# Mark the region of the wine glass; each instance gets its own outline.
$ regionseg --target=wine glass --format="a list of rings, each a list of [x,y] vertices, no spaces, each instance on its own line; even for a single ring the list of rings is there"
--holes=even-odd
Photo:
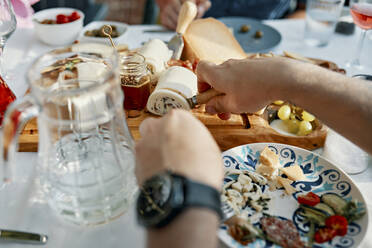
[[[5,79],[6,77],[5,73],[3,69],[2,56],[4,50],[5,44],[7,40],[15,30],[16,28],[16,23],[17,25],[16,19],[12,5],[10,1],[11,0],[0,0],[0,75],[2,75]]]
[[[366,67],[360,63],[360,58],[364,40],[366,35],[367,31],[372,29],[372,0],[350,0],[350,10],[354,23],[362,29],[362,32],[359,39],[356,50],[354,59],[348,62],[346,66],[351,72],[351,74],[359,74],[367,72],[368,68],[364,68]]]

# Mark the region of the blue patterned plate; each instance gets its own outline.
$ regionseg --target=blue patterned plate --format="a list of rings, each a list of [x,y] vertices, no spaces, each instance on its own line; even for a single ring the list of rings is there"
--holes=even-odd
[[[309,232],[309,223],[298,214],[299,210],[299,205],[296,200],[296,195],[311,191],[320,195],[331,192],[338,194],[347,200],[356,200],[366,208],[366,203],[361,193],[350,177],[330,162],[312,152],[292,146],[282,144],[270,143],[254,143],[233,148],[223,153],[223,161],[226,169],[252,170],[254,171],[261,152],[267,146],[279,156],[280,163],[285,167],[295,164],[300,165],[304,172],[306,179],[305,181],[296,181],[291,185],[300,191],[290,196],[286,195],[283,198],[284,190],[279,189],[273,192],[269,191],[267,186],[264,191],[272,197],[272,204],[269,213],[282,218],[292,220],[299,231],[301,236],[306,241],[305,235]],[[322,245],[314,244],[315,248],[326,247],[336,247],[340,248],[353,247],[358,247],[365,236],[368,226],[368,212],[360,220],[350,223],[348,227],[348,233],[343,237],[336,237],[331,241]],[[236,248],[245,247],[280,247],[267,241],[258,239],[253,243],[243,246],[237,242],[227,233],[226,226],[222,225],[219,230],[218,236],[227,246]]]

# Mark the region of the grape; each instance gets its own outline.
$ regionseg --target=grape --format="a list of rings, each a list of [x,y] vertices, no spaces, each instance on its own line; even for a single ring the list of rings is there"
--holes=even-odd
[[[291,110],[291,108],[287,105],[283,105],[283,107],[282,105],[278,111],[278,117],[282,120],[288,120],[290,116]]]
[[[297,134],[301,136],[306,135],[310,133],[311,133],[312,129],[312,126],[310,122],[303,120],[305,121],[301,121],[299,125],[299,130]]]
[[[311,122],[311,121],[315,120],[315,117],[311,114],[308,112],[304,110],[302,113],[302,119],[305,121]]]
[[[281,100],[277,100],[273,102],[275,103],[273,104],[277,105],[281,105],[285,102]]]
[[[299,123],[301,122],[296,119],[289,119],[285,121],[284,122],[288,129],[288,132],[295,134],[297,133],[299,129]]]

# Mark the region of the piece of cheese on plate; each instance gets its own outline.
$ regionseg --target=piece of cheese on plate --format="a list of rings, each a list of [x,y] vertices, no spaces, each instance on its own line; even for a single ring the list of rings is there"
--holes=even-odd
[[[185,45],[184,47],[182,56],[183,60],[197,61],[202,60],[206,60],[218,64],[220,64],[230,59],[243,59],[248,57],[238,42],[225,24],[213,18],[206,18],[204,19],[199,19],[195,20],[191,23],[183,36]]]
[[[280,168],[280,171],[284,174],[290,179],[294,181],[301,181],[305,179],[305,177],[303,171],[299,165],[293,165],[288,167]]]
[[[284,187],[285,191],[288,194],[286,195],[291,195],[296,192],[298,191],[292,186],[291,185],[291,184],[293,181],[287,178],[279,177],[277,179],[280,184]]]
[[[263,164],[267,166],[273,167],[274,168],[278,168],[282,166],[280,165],[278,155],[267,147],[266,146],[262,152],[261,152],[259,161]]]
[[[277,168],[271,166],[265,165],[260,163],[257,167],[256,170],[256,172],[266,177],[266,178],[270,178],[277,174]]]

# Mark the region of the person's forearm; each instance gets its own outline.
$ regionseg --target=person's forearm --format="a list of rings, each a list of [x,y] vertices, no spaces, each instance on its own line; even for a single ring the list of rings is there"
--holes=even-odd
[[[340,74],[328,71],[320,67],[293,63],[287,73],[287,77],[290,79],[280,91],[282,98],[302,107],[317,116],[323,122],[330,127],[346,137],[370,153],[372,153],[372,82],[349,78]],[[300,68],[304,66],[308,68]]]
[[[147,246],[149,248],[169,247],[186,248],[202,247],[205,248],[217,248],[217,238],[216,234],[218,226],[218,217],[214,212],[204,209],[194,208],[185,211],[168,225],[160,229],[148,229]]]

